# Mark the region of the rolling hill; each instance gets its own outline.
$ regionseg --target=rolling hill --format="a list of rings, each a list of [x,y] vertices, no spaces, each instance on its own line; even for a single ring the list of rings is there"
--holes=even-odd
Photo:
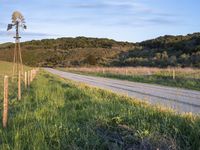
[[[48,39],[42,40],[25,42],[21,44],[22,50],[22,54],[23,60],[26,65],[47,66],[51,67],[56,66],[68,66],[91,65],[107,65],[115,59],[120,53],[128,51],[130,49],[134,49],[134,44],[126,42],[117,42],[113,40],[107,39],[88,38],[84,37],[79,37],[75,38],[70,38]],[[0,60],[8,61],[12,61],[13,55],[14,44],[9,44],[4,44],[0,45]]]
[[[160,67],[165,67],[169,66],[182,67],[200,67],[200,33],[196,33],[192,34],[189,34],[185,36],[172,36],[168,35],[164,36],[151,40],[146,41],[139,43],[136,44],[139,45],[136,49],[128,50],[130,51],[121,54],[120,58],[116,63],[115,61],[115,65],[130,66],[139,66]]]
[[[72,66],[89,66],[93,65],[98,66],[138,66],[161,67],[175,66],[184,67],[200,67],[200,33],[195,33],[193,34],[189,34],[185,36],[174,36],[168,35],[160,37],[155,39],[144,41],[139,43],[119,42],[109,39],[88,38],[84,37],[70,38],[46,39],[42,40],[35,40],[22,43],[22,52],[23,60],[26,65],[35,66],[61,67]],[[12,56],[14,44],[10,43],[0,44],[0,60],[8,61],[12,61],[13,56]]]

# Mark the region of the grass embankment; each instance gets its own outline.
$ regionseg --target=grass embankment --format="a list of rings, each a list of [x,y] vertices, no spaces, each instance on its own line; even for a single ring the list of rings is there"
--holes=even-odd
[[[0,61],[0,77],[2,78],[6,75],[10,77],[13,75],[12,72],[13,67],[13,63],[8,62]],[[24,71],[32,70],[31,69],[31,67],[25,66],[23,67]]]
[[[103,90],[92,88],[82,85],[78,85],[74,83],[54,76],[42,71],[32,83],[29,94],[23,96],[23,98],[20,102],[16,101],[10,102],[9,124],[7,129],[3,130],[0,124],[0,149],[13,149],[17,150],[30,149],[88,149],[126,149],[130,148],[137,149],[154,149],[158,148],[163,150],[168,149],[199,149],[200,145],[199,141],[200,137],[200,117],[189,115],[179,115],[164,109],[151,106],[148,104],[122,96],[117,95]]]
[[[12,81],[12,74],[13,76],[12,71],[13,63],[6,62],[2,61],[0,61],[0,102],[2,102],[3,98],[3,89],[4,77],[6,74],[9,78],[9,96],[12,100],[13,99],[17,98],[17,76],[14,77]],[[32,68],[25,66],[24,66],[24,71],[32,70],[30,69]],[[22,85],[22,92],[24,92],[24,85],[23,83]],[[0,106],[0,111],[1,109],[1,104]],[[22,84],[23,82],[23,80],[22,78]]]
[[[185,68],[175,68],[175,79],[173,79],[173,69],[169,69],[149,68],[133,68],[129,67],[131,68],[68,68],[62,69],[64,68],[58,68],[63,71],[68,71],[76,73],[95,76],[112,78],[131,81],[145,83],[157,84],[167,86],[183,88],[195,90],[199,90],[200,92],[200,71],[199,69]]]

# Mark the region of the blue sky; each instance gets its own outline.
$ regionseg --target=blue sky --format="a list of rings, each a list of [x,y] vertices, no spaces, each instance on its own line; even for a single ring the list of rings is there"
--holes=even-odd
[[[0,43],[13,41],[13,31],[6,32],[6,25],[11,22],[11,16],[14,10],[21,11],[26,20],[28,28],[26,31],[22,31],[22,41],[36,39],[66,37],[87,36],[88,37],[100,37],[111,38],[116,40],[125,41],[136,42],[157,37],[163,35],[170,34],[174,35],[191,33],[200,31],[200,0],[0,0]]]

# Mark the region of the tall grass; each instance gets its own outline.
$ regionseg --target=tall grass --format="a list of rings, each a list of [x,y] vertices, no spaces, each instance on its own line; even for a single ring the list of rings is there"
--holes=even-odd
[[[200,69],[184,68],[169,68],[163,69],[157,68],[137,67],[136,68],[132,67],[119,68],[115,67],[114,68],[100,67],[96,67],[88,68],[82,67],[84,68],[60,68],[61,70],[73,72],[78,73],[83,73],[83,74],[99,76],[103,77],[107,77],[126,80],[138,82],[149,83],[158,84],[162,85],[169,86],[184,88],[196,90],[200,90]],[[173,79],[173,71],[175,71],[175,79]]]
[[[13,64],[8,62],[0,61],[0,103],[2,103],[3,99],[3,88],[4,84],[3,86],[4,77],[6,74],[9,78],[9,98],[10,100],[18,98],[17,97],[17,76],[16,76],[13,78],[12,70]],[[24,67],[24,71],[30,70],[32,68],[25,66]],[[22,92],[24,92],[24,87],[23,80],[22,78],[22,83],[21,88],[22,86]],[[0,110],[2,110],[2,105],[0,105]]]
[[[2,61],[0,61],[0,77],[1,77],[5,75],[12,76],[13,63]],[[30,70],[31,68],[27,66],[24,66],[24,71]]]
[[[200,71],[199,69],[187,68],[158,68],[140,67],[82,67],[78,68],[67,68],[68,70],[75,71],[87,72],[96,73],[111,73],[116,74],[133,75],[150,75],[163,73],[164,74],[167,76],[169,76],[173,77],[173,70],[175,70],[176,74],[176,75],[180,76],[184,76],[189,78],[191,77],[196,78],[200,78]]]
[[[0,149],[13,149],[17,150],[38,149],[50,149],[54,150],[59,149],[129,149],[127,148],[144,149],[191,149],[198,150],[200,147],[199,138],[200,140],[200,117],[191,115],[192,114],[179,115],[167,109],[152,106],[146,103],[126,97],[117,95],[107,91],[88,87],[88,86],[76,84],[67,80],[61,79],[45,72],[42,72],[32,84],[29,94],[23,96],[22,101],[19,102],[15,101],[10,102],[10,109],[8,126],[7,130],[3,130],[0,124]]]

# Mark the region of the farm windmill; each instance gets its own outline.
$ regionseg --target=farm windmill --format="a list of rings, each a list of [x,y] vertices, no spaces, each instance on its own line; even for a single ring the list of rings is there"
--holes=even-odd
[[[28,27],[25,24],[25,20],[23,16],[19,11],[15,11],[12,15],[12,23],[10,24],[8,24],[7,31],[12,30],[10,29],[15,28],[16,30],[15,41],[14,55],[13,64],[13,77],[16,74],[20,73],[19,72],[23,73],[22,56],[21,54],[20,41],[19,30],[20,28],[25,29]]]

